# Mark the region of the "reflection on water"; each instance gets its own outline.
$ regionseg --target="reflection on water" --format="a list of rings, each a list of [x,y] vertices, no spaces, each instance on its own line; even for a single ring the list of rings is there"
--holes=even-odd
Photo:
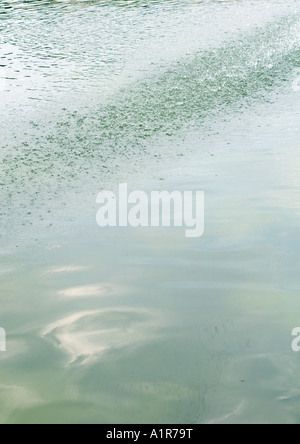
[[[41,405],[42,401],[39,399],[37,395],[28,391],[20,386],[12,386],[1,384],[0,385],[1,400],[0,407],[0,421],[3,425],[8,419],[11,412],[18,408],[23,409],[31,408],[32,406]]]
[[[110,288],[103,285],[86,285],[88,286],[74,287],[59,291],[59,295],[72,298],[81,297],[98,296],[105,295],[109,294],[110,290]]]
[[[16,391],[16,402],[8,401],[7,388],[1,392],[2,422],[35,422],[116,423],[120,422],[223,423],[298,422],[299,400],[299,375],[298,356],[291,352],[291,329],[298,324],[299,301],[297,284],[299,246],[294,239],[299,225],[295,201],[282,201],[277,189],[285,185],[290,192],[299,185],[294,175],[291,187],[282,167],[289,156],[299,157],[299,146],[292,151],[279,147],[261,152],[259,159],[253,156],[253,151],[245,144],[227,152],[218,161],[209,154],[188,166],[189,176],[180,170],[169,172],[164,184],[172,189],[175,176],[177,186],[185,188],[187,184],[196,183],[200,170],[209,195],[207,213],[207,232],[204,238],[190,242],[174,231],[153,230],[100,232],[94,226],[89,234],[84,230],[79,236],[39,243],[29,255],[26,247],[18,255],[10,251],[1,255],[2,262],[10,266],[2,277],[2,291],[9,296],[3,318],[9,334],[8,353],[0,357],[3,386]],[[249,179],[238,187],[246,173]],[[256,143],[260,144],[262,134],[257,134]]]
[[[132,346],[150,341],[158,334],[158,330],[162,328],[164,324],[162,315],[150,313],[142,309],[132,310],[120,307],[116,309],[88,311],[77,313],[60,320],[49,326],[43,331],[42,335],[51,339],[66,353],[71,357],[69,364],[75,363],[80,359],[82,365],[86,364],[93,359],[97,359],[104,353],[110,350],[116,350]]]

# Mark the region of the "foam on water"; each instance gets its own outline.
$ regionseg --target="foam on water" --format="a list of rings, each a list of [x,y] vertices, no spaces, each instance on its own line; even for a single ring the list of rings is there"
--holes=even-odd
[[[7,74],[6,87],[2,94],[2,139],[0,184],[2,205],[1,218],[1,232],[8,238],[13,233],[35,228],[33,237],[40,231],[52,230],[54,225],[80,218],[75,206],[91,205],[97,191],[105,182],[114,182],[139,172],[141,163],[150,168],[158,162],[170,162],[184,154],[177,140],[171,151],[165,148],[170,137],[183,137],[187,131],[198,129],[204,134],[214,131],[215,123],[225,113],[240,113],[250,107],[254,101],[270,100],[269,93],[291,81],[299,60],[299,9],[296,4],[256,2],[254,11],[252,2],[214,2],[186,3],[184,8],[176,2],[155,2],[144,9],[144,2],[111,2],[85,2],[84,9],[81,2],[17,2],[14,8],[8,9],[4,6],[1,55]],[[11,22],[18,31],[11,32]]]

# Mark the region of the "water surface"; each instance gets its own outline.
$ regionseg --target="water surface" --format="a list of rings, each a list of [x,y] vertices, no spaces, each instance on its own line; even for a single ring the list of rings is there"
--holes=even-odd
[[[1,134],[0,289],[0,325],[7,331],[7,353],[0,353],[0,423],[299,423],[299,356],[291,352],[291,330],[299,324],[299,109],[299,93],[292,88],[299,62],[299,2],[269,1],[38,1],[1,1],[0,12],[0,63],[5,81],[0,103]],[[182,229],[99,229],[95,223],[97,193],[104,188],[114,189],[125,180],[131,189],[205,190],[206,194],[206,231],[203,239],[186,239]]]

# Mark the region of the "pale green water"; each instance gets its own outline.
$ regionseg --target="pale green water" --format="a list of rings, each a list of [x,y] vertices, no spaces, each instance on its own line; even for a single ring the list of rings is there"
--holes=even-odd
[[[300,423],[300,355],[291,352],[291,330],[300,324],[299,277],[299,153],[299,93],[292,88],[300,53],[299,2],[269,1],[39,1],[0,2],[1,65],[5,66],[7,80],[0,102],[1,135],[0,324],[7,332],[7,353],[0,353],[0,423],[281,423]],[[95,224],[96,194],[103,188],[114,188],[123,180],[133,189],[198,189],[206,191],[206,231],[203,239],[185,239],[181,229],[99,229]]]

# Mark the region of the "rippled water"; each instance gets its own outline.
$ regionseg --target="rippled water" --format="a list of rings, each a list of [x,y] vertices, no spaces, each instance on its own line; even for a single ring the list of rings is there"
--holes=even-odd
[[[249,423],[272,422],[299,423],[299,356],[291,352],[291,332],[298,324],[299,212],[299,93],[293,86],[300,58],[300,2],[276,0],[244,1],[59,1],[2,1],[0,7],[0,83],[1,159],[0,182],[1,197],[0,226],[1,247],[0,324],[7,332],[7,353],[0,353],[0,423],[77,423]],[[102,230],[95,225],[96,195],[102,188],[114,188],[123,180],[133,189],[200,189],[206,192],[206,235],[199,240],[184,239],[181,230]]]

